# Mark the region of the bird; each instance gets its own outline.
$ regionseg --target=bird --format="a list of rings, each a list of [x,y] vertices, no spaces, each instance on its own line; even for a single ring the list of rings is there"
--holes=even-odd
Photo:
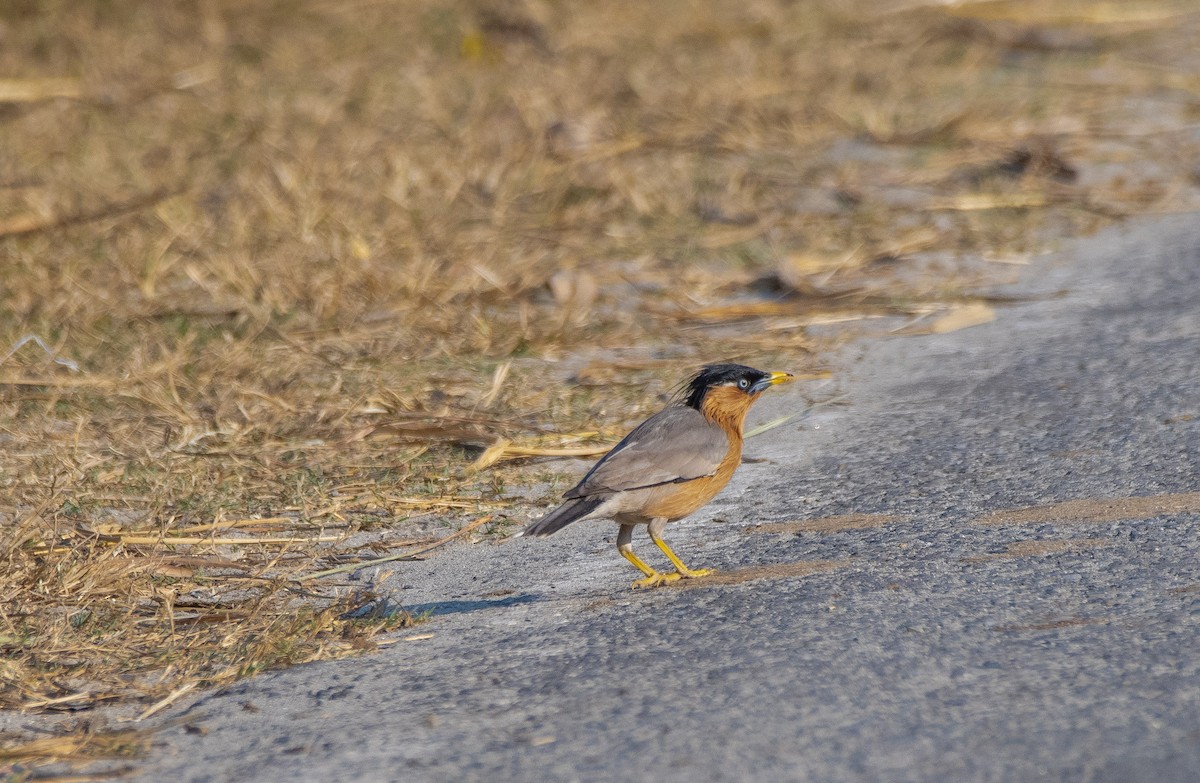
[[[577,485],[562,495],[565,502],[525,528],[520,536],[549,536],[572,523],[595,519],[609,519],[619,524],[617,551],[645,576],[632,584],[634,589],[654,587],[680,579],[708,576],[711,569],[689,569],[662,538],[666,524],[686,517],[710,502],[727,484],[741,462],[744,420],[749,409],[767,388],[794,379],[790,373],[762,371],[738,363],[707,364],[682,384],[682,392],[666,407],[637,426],[591,468]],[[632,552],[632,535],[637,525],[647,525],[649,536],[676,569],[672,574],[657,571]]]

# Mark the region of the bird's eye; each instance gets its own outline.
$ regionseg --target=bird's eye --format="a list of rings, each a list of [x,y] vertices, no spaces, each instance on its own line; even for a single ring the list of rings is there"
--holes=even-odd
[[[749,379],[743,378],[738,381],[738,388],[744,390],[748,389],[750,385]]]

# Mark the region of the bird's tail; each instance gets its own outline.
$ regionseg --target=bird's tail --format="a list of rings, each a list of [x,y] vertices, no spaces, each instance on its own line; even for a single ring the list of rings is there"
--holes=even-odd
[[[587,496],[569,500],[526,528],[521,535],[526,536],[546,536],[554,533],[569,524],[583,518],[599,507],[605,498],[600,496]]]

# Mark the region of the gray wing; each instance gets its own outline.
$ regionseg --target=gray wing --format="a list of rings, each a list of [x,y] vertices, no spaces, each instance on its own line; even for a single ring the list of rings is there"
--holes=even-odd
[[[695,409],[675,403],[648,419],[631,432],[590,470],[577,486],[565,494],[565,498],[577,498],[604,492],[623,491],[686,481],[713,475],[726,455],[729,447],[728,437],[721,428]]]

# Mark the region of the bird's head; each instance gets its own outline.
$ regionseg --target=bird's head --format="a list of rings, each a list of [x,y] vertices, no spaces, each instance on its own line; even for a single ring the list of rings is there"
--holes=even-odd
[[[794,377],[787,372],[768,372],[737,364],[711,364],[704,367],[686,383],[684,391],[684,401],[687,405],[703,412],[704,399],[710,391],[717,388],[729,388],[728,394],[739,394],[745,397],[747,404],[771,386],[789,381]]]

